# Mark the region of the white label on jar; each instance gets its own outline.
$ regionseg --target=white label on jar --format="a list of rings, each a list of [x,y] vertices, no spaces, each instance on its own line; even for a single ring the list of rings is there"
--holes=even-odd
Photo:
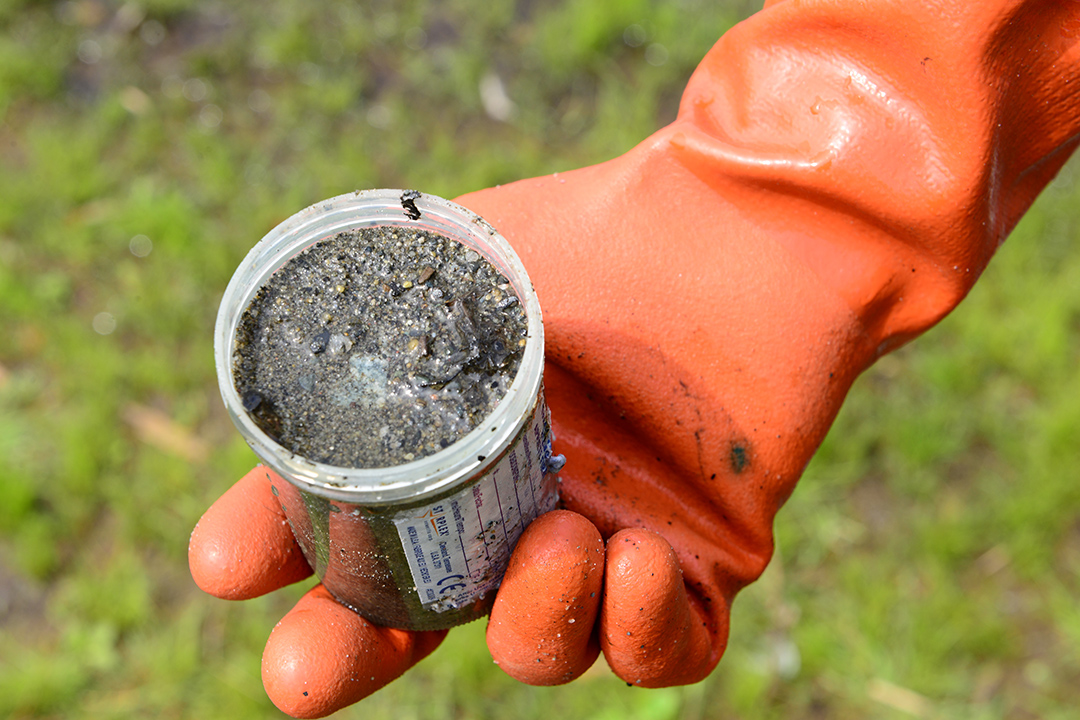
[[[508,564],[511,551],[526,526],[538,516],[553,509],[557,501],[556,473],[561,465],[561,457],[552,462],[549,414],[542,403],[517,439],[502,458],[478,480],[457,493],[428,506],[413,509],[394,518],[420,601],[426,609],[438,612],[457,609],[497,589]]]

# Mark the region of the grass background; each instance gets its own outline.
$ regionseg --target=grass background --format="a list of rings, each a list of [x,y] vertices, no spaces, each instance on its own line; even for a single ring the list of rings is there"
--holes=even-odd
[[[220,295],[241,256],[275,223],[318,199],[364,187],[415,187],[449,197],[496,183],[590,164],[620,153],[675,116],[679,93],[696,63],[720,34],[758,5],[697,0],[598,2],[488,0],[230,3],[183,0],[1,0],[0,5],[0,454],[0,717],[278,717],[261,690],[258,657],[271,627],[310,583],[242,604],[201,595],[186,572],[186,541],[199,515],[254,459],[223,414],[213,375],[210,333]],[[558,690],[524,687],[501,674],[486,655],[482,622],[452,632],[444,647],[402,679],[340,716],[372,718],[1074,718],[1080,699],[1080,190],[1075,160],[1039,199],[963,306],[918,342],[883,360],[859,380],[832,432],[777,521],[778,554],[763,578],[735,602],[730,650],[718,670],[699,686],[651,691],[627,688],[599,665],[580,681]],[[515,106],[499,102],[495,77]]]

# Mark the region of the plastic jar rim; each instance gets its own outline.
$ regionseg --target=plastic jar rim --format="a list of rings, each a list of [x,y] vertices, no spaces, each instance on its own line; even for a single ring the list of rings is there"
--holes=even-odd
[[[472,211],[438,196],[395,189],[372,189],[340,195],[302,209],[272,229],[248,253],[234,273],[223,296],[215,324],[214,347],[219,389],[231,420],[258,457],[278,473],[301,488],[328,499],[369,506],[398,505],[419,502],[456,487],[489,468],[512,443],[538,405],[542,384],[544,338],[540,304],[520,258],[502,235]],[[495,409],[465,436],[441,451],[398,465],[380,468],[345,468],[312,461],[280,445],[255,424],[242,407],[242,401],[233,384],[233,358],[236,326],[252,298],[269,277],[291,258],[320,241],[347,230],[380,226],[395,226],[433,231],[453,238],[484,256],[509,280],[525,310],[527,323],[526,343],[517,375]]]

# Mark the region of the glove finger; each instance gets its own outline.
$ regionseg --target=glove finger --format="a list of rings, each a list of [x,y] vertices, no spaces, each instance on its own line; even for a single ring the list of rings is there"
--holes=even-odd
[[[272,491],[271,482],[283,483],[276,474],[262,466],[256,466],[215,502],[200,519],[193,531],[189,543],[189,566],[193,579],[202,590],[223,599],[238,600],[253,598],[308,577],[312,572],[294,538],[281,506]]]
[[[584,673],[598,657],[599,649],[594,630],[602,590],[604,548],[599,532],[591,522],[579,514],[562,509],[544,514],[529,526],[518,541],[492,610],[487,630],[487,641],[490,652],[500,668],[519,681],[534,685],[555,685],[569,682]]]
[[[621,530],[609,539],[606,551],[605,585],[599,625],[600,645],[613,672],[628,683],[643,687],[662,687],[693,683],[702,679],[711,671],[719,657],[713,650],[706,616],[687,596],[678,559],[668,542],[658,534],[641,528]]]
[[[321,583],[307,593],[277,625],[272,632],[263,653],[262,676],[265,689],[272,702],[282,711],[296,718],[323,717],[366,697],[395,679],[434,650],[446,635],[446,630],[419,632],[376,626],[336,601]]]

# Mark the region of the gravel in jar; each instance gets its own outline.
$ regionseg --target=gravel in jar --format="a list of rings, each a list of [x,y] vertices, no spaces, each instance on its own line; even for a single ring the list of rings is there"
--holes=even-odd
[[[250,417],[280,445],[309,459],[343,468],[389,467],[437,452],[464,436],[495,408],[516,375],[528,331],[524,311],[510,283],[479,253],[447,237],[426,231],[396,227],[373,227],[346,232],[313,245],[280,268],[255,295],[238,324],[233,362],[233,382]]]

